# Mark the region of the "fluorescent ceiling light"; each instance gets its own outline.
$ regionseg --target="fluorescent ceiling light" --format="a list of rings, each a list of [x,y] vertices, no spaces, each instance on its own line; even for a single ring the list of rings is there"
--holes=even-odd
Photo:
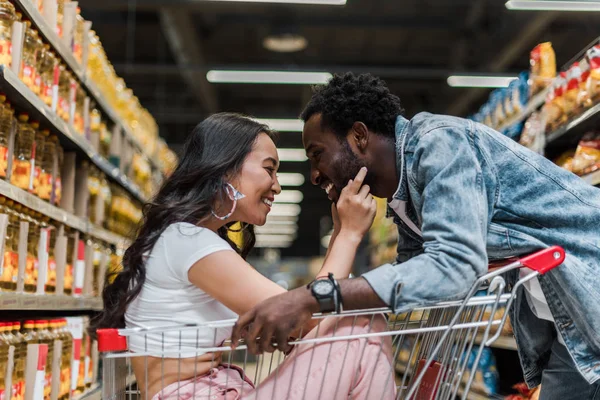
[[[275,196],[275,202],[278,203],[300,203],[303,199],[303,194],[301,191],[297,190],[283,190],[281,193]]]
[[[578,11],[583,12],[588,11],[600,11],[600,2],[596,1],[562,1],[530,0],[510,0],[505,3],[505,7],[510,10],[535,10],[558,11]]]
[[[212,83],[244,83],[267,84],[326,84],[332,77],[331,73],[325,72],[286,71],[257,71],[223,70],[209,70],[206,76],[207,80]]]
[[[256,234],[256,239],[259,240],[259,239],[263,241],[291,241],[295,239],[297,235],[293,234],[286,234],[288,235],[282,234]]]
[[[207,1],[211,1],[234,2],[245,2],[268,3],[272,3],[293,4],[305,4],[328,5],[345,5],[348,0],[204,0]]]
[[[296,234],[298,228],[296,224],[290,225],[275,225],[267,224],[263,226],[255,226],[255,233],[260,235],[269,234],[278,234],[291,235]]]
[[[300,132],[303,130],[304,122],[299,119],[276,119],[260,118],[255,119],[261,123],[267,125],[271,129],[276,131],[287,132]]]
[[[281,148],[277,149],[279,158],[280,161],[293,162],[299,162],[306,161],[307,159],[306,153],[304,149]]]
[[[278,173],[277,175],[279,183],[282,186],[300,186],[304,184],[305,180],[304,175],[300,173]]]
[[[268,215],[266,222],[266,225],[294,225],[298,222],[298,217],[296,216],[276,216]]]
[[[274,203],[269,214],[269,215],[276,216],[299,216],[301,209],[298,204],[280,204]]]
[[[254,247],[257,248],[287,248],[291,247],[292,243],[292,241],[280,242],[260,241],[257,240]]]
[[[274,52],[289,53],[296,52],[304,50],[307,46],[308,42],[305,37],[295,34],[286,33],[278,35],[272,35],[267,37],[263,39],[263,47],[269,50]]]
[[[512,81],[518,78],[514,76],[495,76],[473,75],[455,75],[448,77],[447,82],[450,87],[477,87],[488,88],[507,87],[511,81]]]

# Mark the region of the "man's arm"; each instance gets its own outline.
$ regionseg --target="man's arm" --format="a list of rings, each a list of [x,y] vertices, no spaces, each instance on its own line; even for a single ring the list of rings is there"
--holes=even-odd
[[[464,295],[478,276],[487,269],[486,238],[487,234],[488,200],[480,166],[469,135],[446,127],[423,134],[414,152],[417,184],[422,187],[424,200],[421,211],[423,240],[423,253],[401,264],[386,264],[365,274],[360,278],[340,281],[344,309],[361,309],[378,307],[386,305],[396,310],[413,308],[420,305],[446,300]],[[262,334],[274,338],[280,348],[287,349],[287,334],[305,324],[314,312],[319,310],[317,303],[307,288],[301,288],[268,299],[240,318],[232,334],[234,344],[241,336],[241,332],[250,324],[260,327],[246,338],[252,341]]]

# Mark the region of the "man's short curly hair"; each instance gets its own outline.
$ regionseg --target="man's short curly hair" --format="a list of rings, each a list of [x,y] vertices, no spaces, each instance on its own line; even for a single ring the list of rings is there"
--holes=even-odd
[[[356,121],[363,122],[371,131],[393,139],[395,132],[395,123],[397,116],[403,113],[399,97],[391,93],[384,81],[370,74],[355,75],[349,72],[343,75],[334,75],[327,85],[315,87],[313,96],[300,116],[305,122],[316,114],[322,114],[322,125],[324,129],[331,129],[341,138],[345,138],[349,130]]]

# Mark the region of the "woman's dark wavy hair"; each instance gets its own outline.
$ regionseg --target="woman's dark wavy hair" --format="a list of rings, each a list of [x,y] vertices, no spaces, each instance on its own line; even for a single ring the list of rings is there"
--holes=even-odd
[[[251,151],[259,135],[265,133],[275,140],[275,134],[267,126],[242,115],[230,113],[219,113],[209,117],[196,126],[186,141],[182,157],[175,171],[166,180],[153,200],[144,206],[144,215],[135,240],[126,251],[123,258],[123,269],[104,287],[103,296],[104,308],[101,314],[95,319],[90,331],[94,333],[97,328],[121,328],[125,326],[125,313],[128,305],[140,293],[146,277],[145,257],[152,249],[160,236],[169,225],[179,222],[187,222],[195,225],[211,214],[212,205],[217,201],[225,198],[224,187],[226,183],[226,176],[235,176],[239,173],[246,158]],[[231,221],[218,231],[219,236],[225,240],[245,259],[255,243],[253,227],[249,225],[243,227],[243,244],[240,249],[229,238],[227,234],[229,229],[236,221]]]

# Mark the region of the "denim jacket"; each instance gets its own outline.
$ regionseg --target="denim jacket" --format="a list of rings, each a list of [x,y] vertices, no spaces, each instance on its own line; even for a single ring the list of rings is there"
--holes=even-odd
[[[510,313],[526,382],[533,387],[541,382],[541,372],[549,357],[551,345],[558,329],[580,373],[591,383],[600,379],[600,190],[586,183],[581,179],[490,128],[472,121],[453,117],[421,113],[409,121],[399,115],[396,124],[396,148],[399,185],[393,199],[406,202],[407,217],[422,231],[420,236],[396,215],[394,219],[399,231],[397,263],[383,265],[363,275],[381,298],[397,312],[442,301],[463,298],[477,277],[485,273],[490,260],[525,254],[553,245],[559,245],[566,249],[567,257],[564,264],[538,278],[556,324],[535,318],[520,288]],[[514,270],[507,278],[508,285],[514,284],[519,272]]]

